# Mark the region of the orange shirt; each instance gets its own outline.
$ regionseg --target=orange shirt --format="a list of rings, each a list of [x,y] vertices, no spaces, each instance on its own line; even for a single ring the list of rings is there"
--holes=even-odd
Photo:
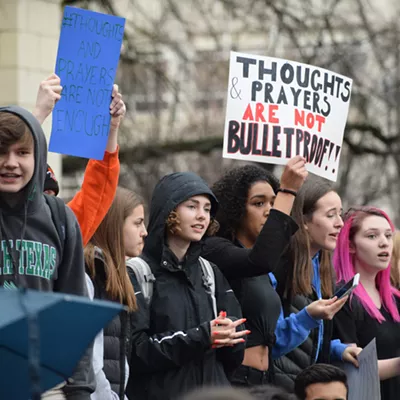
[[[81,189],[68,204],[74,213],[77,219],[81,229],[83,242],[84,247],[88,243],[104,218],[113,202],[118,184],[120,169],[119,156],[118,158],[119,148],[113,153],[106,151],[103,161],[89,159],[85,172],[83,183]]]

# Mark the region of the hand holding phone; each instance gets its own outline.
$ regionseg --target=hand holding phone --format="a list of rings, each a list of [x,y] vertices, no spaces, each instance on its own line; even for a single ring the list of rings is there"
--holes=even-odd
[[[306,307],[308,314],[313,318],[317,320],[332,320],[336,314],[345,304],[347,299],[338,299],[334,297],[330,299],[320,299],[313,302]]]

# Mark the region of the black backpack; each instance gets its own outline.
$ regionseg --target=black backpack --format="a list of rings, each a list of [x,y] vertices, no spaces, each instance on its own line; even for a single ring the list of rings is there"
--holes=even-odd
[[[61,250],[60,261],[63,257],[64,246],[66,237],[66,218],[67,220],[66,211],[66,206],[63,200],[55,196],[44,194],[46,202],[50,209],[53,223],[55,226],[60,240],[61,246]]]

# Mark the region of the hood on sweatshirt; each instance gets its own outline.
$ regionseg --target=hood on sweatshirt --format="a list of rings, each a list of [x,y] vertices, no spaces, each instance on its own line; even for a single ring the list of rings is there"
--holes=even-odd
[[[34,168],[34,173],[30,181],[23,190],[24,196],[20,203],[11,207],[4,202],[0,201],[1,207],[6,214],[24,214],[25,212],[29,213],[37,209],[40,200],[43,196],[43,190],[47,169],[47,142],[43,131],[38,121],[30,112],[19,106],[9,106],[5,107],[0,107],[0,112],[7,112],[15,115],[24,121],[32,134],[34,141],[34,159],[35,163]]]
[[[211,203],[211,216],[215,217],[218,205],[217,199],[205,181],[197,175],[191,172],[179,172],[164,176],[158,183],[153,192],[150,208],[148,231],[148,235],[145,241],[144,253],[156,258],[161,256],[165,242],[165,226],[168,215],[180,204],[185,201],[194,196],[201,195],[207,195]]]

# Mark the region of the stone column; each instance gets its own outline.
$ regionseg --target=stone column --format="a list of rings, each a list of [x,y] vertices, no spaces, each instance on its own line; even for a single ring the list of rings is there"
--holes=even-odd
[[[17,104],[30,110],[34,107],[38,87],[41,81],[54,72],[62,13],[61,0],[0,0],[0,105]],[[48,161],[54,170],[57,178],[61,180],[62,171],[61,158],[60,154],[49,153]],[[43,125],[48,140],[51,130],[51,116]]]

